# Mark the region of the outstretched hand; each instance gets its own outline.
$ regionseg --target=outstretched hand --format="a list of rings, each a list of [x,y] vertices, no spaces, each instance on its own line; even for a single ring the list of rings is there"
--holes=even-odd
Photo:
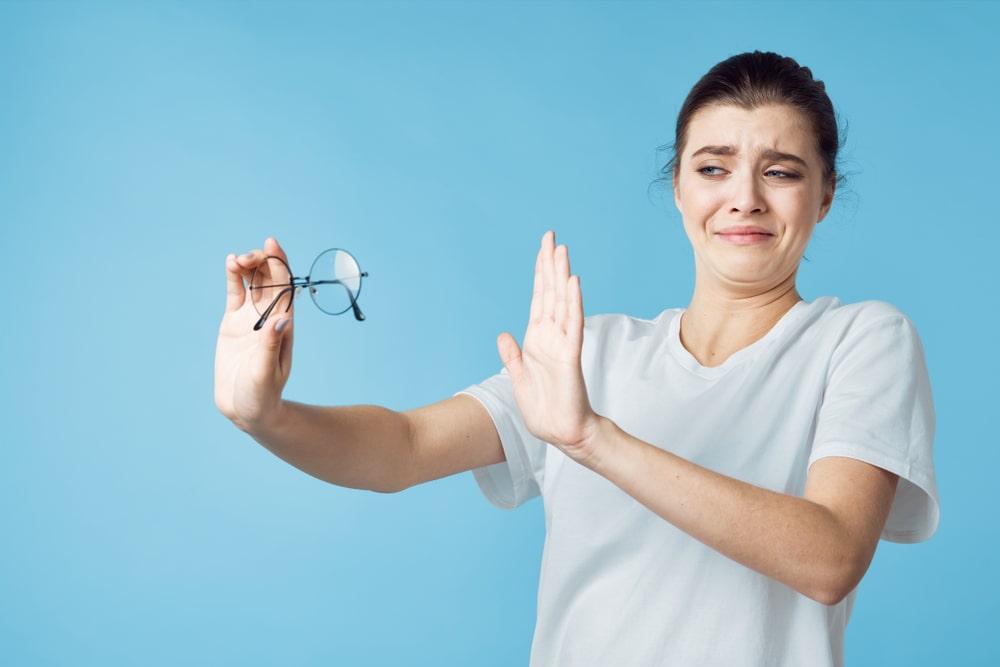
[[[584,319],[579,276],[570,275],[568,249],[564,244],[554,248],[556,234],[550,229],[544,234],[536,260],[534,283],[529,322],[525,333],[523,352],[510,332],[502,332],[497,339],[498,352],[512,381],[513,392],[526,426],[536,437],[557,447],[578,462],[583,462],[591,456],[591,437],[597,428],[599,417],[593,410],[589,401],[581,366]]]
[[[295,296],[290,293],[272,313],[262,329],[254,331],[253,326],[260,316],[243,281],[249,282],[255,268],[262,264],[267,256],[276,256],[288,263],[285,252],[273,237],[268,237],[263,247],[239,256],[230,253],[226,258],[227,294],[225,311],[219,328],[215,361],[215,402],[218,409],[243,430],[250,430],[278,416],[282,402],[281,394],[289,378],[292,358],[294,308],[289,301]]]

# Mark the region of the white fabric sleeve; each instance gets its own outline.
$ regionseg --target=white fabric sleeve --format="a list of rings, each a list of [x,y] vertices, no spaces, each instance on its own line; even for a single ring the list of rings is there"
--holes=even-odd
[[[505,367],[500,372],[479,383],[453,394],[467,394],[477,399],[484,406],[494,423],[505,454],[506,461],[471,470],[479,487],[488,500],[494,505],[502,509],[514,509],[530,499],[541,495],[546,453],[549,445],[532,435],[525,425],[513,395],[512,383]]]
[[[881,538],[891,542],[912,543],[928,540],[936,531],[940,518],[940,505],[932,454],[935,425],[935,414],[923,347],[913,323],[900,312],[869,322],[846,334],[833,354],[808,465],[825,456],[842,456],[855,458],[897,474],[899,482]]]

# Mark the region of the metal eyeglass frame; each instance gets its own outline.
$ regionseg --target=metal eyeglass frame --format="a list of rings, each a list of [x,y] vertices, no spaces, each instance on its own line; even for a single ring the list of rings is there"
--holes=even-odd
[[[329,280],[311,281],[311,275],[318,260],[325,254],[331,251],[339,250],[351,257],[360,270],[360,265],[351,253],[341,248],[330,248],[319,253],[310,268],[310,273],[305,277],[295,277],[288,263],[280,257],[269,255],[265,259],[275,259],[281,262],[288,270],[290,280],[288,284],[265,285],[253,286],[253,280],[258,267],[255,267],[250,277],[250,290],[283,287],[253,326],[253,330],[261,329],[271,312],[283,296],[289,291],[294,291],[286,306],[285,313],[290,309],[295,296],[302,287],[309,287],[310,296],[314,303],[322,312],[332,315],[338,315],[346,312],[348,307],[338,313],[330,313],[322,308],[316,300],[314,285],[335,284],[341,284],[347,292],[356,321],[364,321],[365,317],[357,303],[357,299],[360,295],[362,283],[359,279],[357,297],[349,287],[340,280]],[[361,278],[368,277],[368,272],[360,272],[356,277]]]

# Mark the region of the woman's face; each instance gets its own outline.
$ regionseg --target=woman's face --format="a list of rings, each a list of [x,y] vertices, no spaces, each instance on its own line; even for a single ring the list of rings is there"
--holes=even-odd
[[[695,253],[698,286],[750,296],[771,289],[794,277],[815,225],[827,215],[835,189],[832,180],[822,181],[823,167],[807,117],[787,105],[772,105],[749,110],[730,105],[704,107],[693,115],[687,127],[687,139],[674,182],[674,198]],[[769,236],[723,235],[728,227],[749,225],[761,227]]]

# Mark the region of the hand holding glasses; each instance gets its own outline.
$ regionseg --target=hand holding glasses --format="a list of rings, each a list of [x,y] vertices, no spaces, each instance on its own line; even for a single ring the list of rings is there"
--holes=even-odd
[[[239,256],[230,253],[226,258],[226,305],[217,340],[215,362],[215,403],[220,412],[243,430],[278,428],[283,409],[282,393],[291,371],[293,339],[293,300],[299,290],[306,287],[315,305],[324,313],[337,316],[351,308],[357,321],[365,319],[357,303],[361,288],[361,279],[369,274],[361,271],[355,258],[344,249],[332,248],[319,254],[305,278],[293,276],[285,253],[274,237],[267,237],[263,247]],[[272,325],[264,325],[271,314]]]
[[[309,273],[306,277],[294,277],[288,264],[283,258],[270,254],[253,269],[250,278],[249,295],[256,311],[261,316],[253,326],[254,331],[261,329],[272,311],[287,312],[291,309],[293,299],[303,287],[307,288],[312,301],[323,312],[330,315],[339,315],[352,308],[356,320],[363,321],[365,317],[359,307],[357,301],[361,288],[361,279],[368,276],[368,272],[362,272],[356,259],[346,250],[339,248],[331,248],[320,253],[312,263]]]

